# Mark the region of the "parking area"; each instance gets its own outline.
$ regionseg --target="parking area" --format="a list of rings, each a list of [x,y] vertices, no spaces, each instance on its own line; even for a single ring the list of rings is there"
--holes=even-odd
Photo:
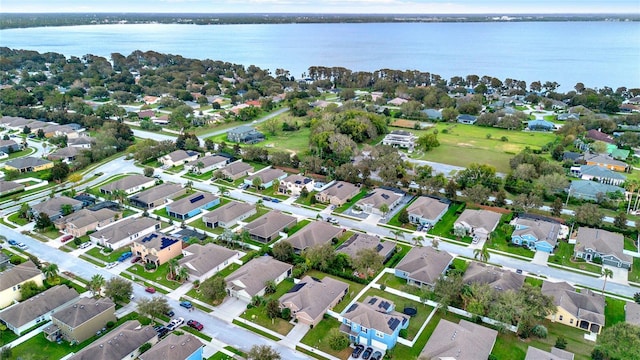
[[[348,359],[360,359],[377,360],[381,360],[385,354],[385,350],[378,349],[374,347],[370,346],[366,346],[359,344],[355,344],[351,346],[352,348],[352,354]]]

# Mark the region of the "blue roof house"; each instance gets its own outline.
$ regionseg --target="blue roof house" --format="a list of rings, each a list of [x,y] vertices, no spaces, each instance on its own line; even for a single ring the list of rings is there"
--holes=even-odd
[[[536,120],[529,121],[528,125],[528,129],[530,130],[537,131],[551,131],[555,129],[555,124],[549,121],[540,119],[536,119]]]
[[[581,180],[572,180],[569,190],[570,196],[577,198],[596,201],[598,200],[599,196],[611,196],[607,194],[616,193],[624,194],[625,190],[620,187],[612,185],[600,183],[595,181]]]
[[[513,244],[523,246],[535,251],[543,251],[548,253],[552,253],[557,244],[561,227],[559,223],[545,220],[523,217],[518,217],[513,223],[515,229],[511,238]]]
[[[368,346],[372,346],[381,350],[386,350],[391,349],[396,345],[400,330],[408,328],[409,322],[409,317],[394,310],[395,306],[392,301],[379,297],[368,296],[363,302],[357,302],[351,305],[342,315],[342,323],[339,330],[348,335],[351,342]]]
[[[205,193],[195,192],[195,193],[167,205],[166,209],[169,216],[183,220],[190,218],[200,213],[202,209],[207,210],[215,206],[220,204],[220,198],[209,193]]]
[[[460,114],[459,116],[458,114],[457,121],[458,123],[474,125],[477,121],[477,117],[472,115],[464,114]]]

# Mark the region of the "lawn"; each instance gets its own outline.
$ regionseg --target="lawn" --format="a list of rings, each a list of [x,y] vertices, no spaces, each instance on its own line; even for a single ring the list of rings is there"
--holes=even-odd
[[[270,211],[269,208],[268,208],[261,206],[257,206],[256,210],[257,210],[256,214],[253,215],[242,221],[248,223],[249,223],[264,215]]]
[[[349,284],[349,290],[348,292],[341,302],[336,305],[332,310],[338,313],[342,312],[347,306],[362,290],[366,285],[361,284],[351,281],[335,276],[326,274],[316,270],[311,270],[304,274],[318,279],[322,279],[325,277],[329,277],[343,282]]]
[[[591,272],[600,276],[601,272],[601,267],[598,265],[590,263],[580,259],[574,260],[572,258],[574,251],[574,245],[563,241],[559,241],[558,246],[555,252],[555,255],[553,255],[549,258],[549,262],[552,263],[569,267],[582,270]]]
[[[465,209],[465,203],[453,203],[446,212],[441,219],[437,222],[435,226],[428,231],[429,234],[451,239],[455,239],[455,236],[452,234],[453,226],[460,213]]]
[[[367,193],[368,191],[364,188],[360,193],[353,197],[352,199],[341,206],[334,210],[337,213],[343,213],[359,200],[364,197]]]
[[[210,357],[206,360],[233,360],[233,357],[231,357],[221,352],[217,352]]]
[[[615,324],[619,322],[625,322],[625,301],[611,298],[606,296],[605,317],[605,322],[606,326],[610,326]]]
[[[470,263],[466,260],[462,258],[456,257],[458,258],[454,258],[452,262],[452,265],[454,269],[459,270],[463,273],[465,272],[469,264]]]
[[[315,194],[318,192],[312,191],[306,198],[299,196],[295,201],[295,203],[315,208],[319,210],[321,210],[325,209],[327,205],[315,202],[312,203],[312,198],[315,199]]]
[[[241,317],[254,323],[286,336],[294,326],[282,318],[269,319],[267,315],[266,305],[261,306],[248,309],[241,315]],[[293,279],[287,278],[278,285],[274,294],[264,296],[269,302],[269,299],[278,299],[292,288],[294,285]]]
[[[263,131],[267,139],[255,145],[257,146],[266,147],[271,152],[275,150],[296,154],[299,156],[303,156],[308,152],[309,146],[309,142],[310,128],[302,127],[298,131],[290,132],[278,131],[275,136],[270,134],[259,126],[258,127],[259,130]]]
[[[339,321],[333,318],[326,318],[322,320],[308,332],[301,340],[302,343],[315,348],[332,355],[340,359],[348,359],[353,349],[348,347],[340,351],[333,350],[329,345],[329,341],[323,341],[332,329],[338,329],[341,324]]]
[[[106,254],[108,255],[103,255],[101,252],[102,247],[97,246],[93,247],[86,252],[86,254],[101,260],[105,262],[113,262],[117,261],[121,254],[130,251],[130,248],[124,248],[112,251],[113,252]]]
[[[535,278],[527,276],[525,279],[525,283],[527,283],[535,287],[542,287],[543,281],[542,279]]]
[[[25,225],[29,223],[29,220],[21,217],[18,215],[20,215],[19,212],[18,212],[11,214],[8,218],[8,220],[20,226]]]
[[[306,219],[296,223],[296,224],[287,231],[288,236],[292,236],[295,233],[300,230],[311,222],[310,220]]]
[[[221,227],[211,228],[207,227],[204,222],[202,218],[202,217],[199,218],[187,224],[189,225],[199,229],[204,230],[211,233],[217,234],[219,235],[223,233],[225,229]]]
[[[491,238],[488,242],[488,247],[497,250],[532,259],[535,254],[535,252],[524,247],[512,244],[511,237],[513,231],[513,227],[509,227],[509,230],[505,232],[503,228],[502,228],[504,224],[508,224],[512,217],[512,214],[506,214],[502,216],[500,224],[497,226],[495,231],[491,234]]]
[[[143,278],[160,284],[172,289],[178,288],[182,283],[166,279],[169,272],[169,263],[167,263],[160,265],[155,271],[151,272],[146,271],[143,265],[139,264],[134,265],[130,267],[127,271],[131,273],[139,276]]]
[[[403,210],[401,209],[400,211],[396,212],[396,213],[386,224],[402,228],[409,230],[414,231],[417,229],[417,225],[410,223],[402,224],[399,220],[400,215]],[[403,209],[406,209],[411,203],[415,201],[418,197],[415,197],[410,203],[406,205]]]
[[[634,282],[640,282],[640,258],[634,257],[632,266],[631,271],[630,271],[628,276],[628,280]]]

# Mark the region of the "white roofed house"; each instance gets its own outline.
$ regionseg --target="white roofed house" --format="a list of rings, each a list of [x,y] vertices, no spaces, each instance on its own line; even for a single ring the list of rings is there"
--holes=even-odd
[[[501,214],[486,210],[474,210],[466,209],[454,223],[454,228],[461,228],[465,230],[467,234],[471,235],[479,240],[484,240],[488,239],[491,233],[495,230],[501,219]]]
[[[392,131],[383,138],[382,143],[384,145],[395,147],[403,148],[411,150],[415,147],[415,142],[419,138],[409,131],[399,130]]]
[[[355,196],[360,192],[360,188],[353,184],[347,182],[341,181],[336,181],[336,182],[324,190],[316,194],[315,197],[318,202],[325,203],[329,203],[336,206],[341,206]]]
[[[287,173],[279,169],[271,168],[266,168],[255,173],[244,179],[244,183],[250,186],[254,185],[253,183],[254,179],[258,178],[260,183],[259,188],[264,189],[271,188],[274,183],[279,184],[280,180],[285,178],[289,175]]]
[[[164,167],[168,167],[184,165],[185,163],[194,161],[198,158],[200,154],[195,151],[176,150],[172,152],[159,158],[158,157],[158,162],[163,163]]]
[[[116,191],[120,190],[125,192],[127,194],[132,194],[139,191],[149,188],[155,185],[155,179],[141,175],[130,175],[100,187],[100,192],[107,195],[112,194]]]

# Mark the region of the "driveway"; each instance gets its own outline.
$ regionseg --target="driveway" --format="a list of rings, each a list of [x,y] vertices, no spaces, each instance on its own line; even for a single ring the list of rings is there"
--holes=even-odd
[[[227,297],[223,303],[217,307],[213,314],[218,317],[222,319],[226,320],[230,322],[237,317],[238,317],[246,310],[247,306],[247,302],[238,298],[232,297]]]
[[[547,262],[550,255],[549,253],[542,251],[536,251],[533,259],[531,262],[536,264],[543,265],[547,265]]]
[[[295,349],[296,343],[297,345],[310,329],[310,325],[300,323],[296,323],[293,329],[289,332],[285,338],[279,342],[283,345]]]
[[[607,265],[603,265],[603,268],[610,269],[613,273],[613,277],[609,279],[608,278],[608,282],[613,282],[623,284],[628,284],[628,270],[625,269]]]

